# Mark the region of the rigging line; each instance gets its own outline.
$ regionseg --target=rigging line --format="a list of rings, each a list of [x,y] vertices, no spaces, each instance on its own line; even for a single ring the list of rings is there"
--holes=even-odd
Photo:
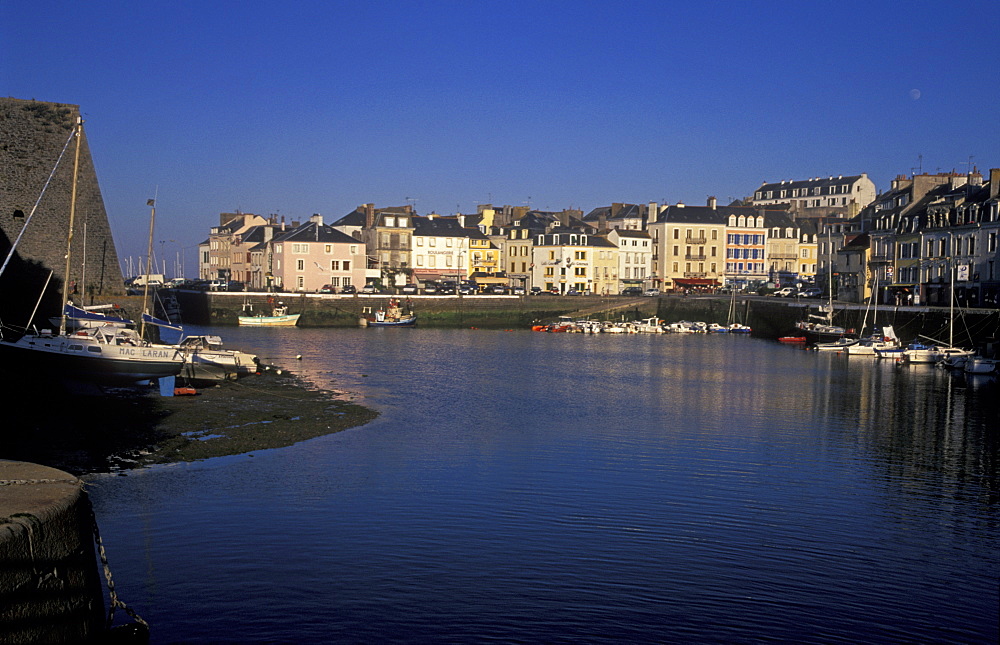
[[[0,269],[0,276],[4,273],[16,249],[39,205],[57,170],[64,155],[77,132],[77,128],[73,127],[71,133],[57,159],[55,164],[27,218],[26,218],[21,230],[13,243],[6,259]]]

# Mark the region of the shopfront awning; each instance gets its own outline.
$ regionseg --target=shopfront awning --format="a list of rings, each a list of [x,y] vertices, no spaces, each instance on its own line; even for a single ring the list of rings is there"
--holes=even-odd
[[[717,280],[708,278],[689,278],[685,279],[679,278],[674,278],[673,281],[675,285],[685,287],[712,287],[719,286],[719,282]]]

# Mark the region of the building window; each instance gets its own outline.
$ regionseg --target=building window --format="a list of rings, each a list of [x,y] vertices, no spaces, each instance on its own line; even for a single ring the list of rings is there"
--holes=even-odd
[[[296,262],[296,270],[299,271],[304,271],[305,267],[305,261],[302,259],[297,259]]]

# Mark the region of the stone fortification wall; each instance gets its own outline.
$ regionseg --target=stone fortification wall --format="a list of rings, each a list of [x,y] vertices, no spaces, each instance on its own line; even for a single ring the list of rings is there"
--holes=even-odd
[[[0,97],[0,250],[4,259],[21,231],[79,116],[79,106]],[[58,293],[65,281],[64,270],[74,165],[75,142],[70,144],[49,187],[19,244],[16,257],[3,277],[5,296],[0,313],[9,313],[13,304],[7,295],[16,294],[18,300],[28,299],[33,305],[50,270],[54,273],[45,304],[58,310]],[[85,132],[81,141],[71,272],[67,282],[76,283],[77,300],[114,296],[123,292],[122,277],[106,211]],[[83,271],[84,259],[86,263],[85,285]]]

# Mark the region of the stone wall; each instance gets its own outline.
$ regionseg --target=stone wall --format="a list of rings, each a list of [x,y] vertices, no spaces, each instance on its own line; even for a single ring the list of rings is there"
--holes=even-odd
[[[21,231],[79,117],[79,106],[0,97],[0,250],[4,259]],[[46,309],[54,306],[58,312],[59,291],[64,283],[65,258],[73,176],[75,140],[68,147],[51,182],[17,248],[17,255],[2,278],[5,296],[0,305],[0,315],[23,310],[25,299],[33,306],[50,271],[53,279],[47,290]],[[85,132],[81,142],[71,271],[68,281],[76,284],[78,302],[86,295],[95,298],[108,298],[123,293],[122,277],[106,211]],[[82,275],[86,258],[86,276]]]

